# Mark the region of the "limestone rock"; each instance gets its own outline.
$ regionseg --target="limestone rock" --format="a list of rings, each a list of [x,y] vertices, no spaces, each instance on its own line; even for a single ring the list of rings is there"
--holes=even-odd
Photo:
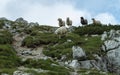
[[[30,73],[26,73],[22,71],[14,71],[13,75],[33,75]]]
[[[80,61],[80,68],[82,68],[89,69],[93,67],[90,60],[86,60],[84,61]]]
[[[86,57],[86,55],[82,48],[78,46],[73,46],[72,48],[73,54],[73,58],[78,59],[82,57]]]
[[[120,74],[120,46],[119,48],[112,50],[108,52],[107,51],[107,55],[108,59],[107,57],[108,61],[109,65],[108,64],[108,69],[112,72],[117,72],[115,73]]]
[[[74,60],[68,65],[71,66],[71,67],[76,69],[80,68],[80,64],[79,64],[78,60]]]
[[[14,21],[16,22],[26,24],[28,24],[28,22],[21,17],[19,18],[18,18]]]
[[[102,47],[103,50],[106,51],[112,50],[118,47],[120,44],[118,41],[112,40],[108,40],[106,41],[105,41],[103,46]]]
[[[106,39],[107,37],[107,32],[106,31],[102,34],[101,39],[102,41]]]
[[[106,58],[106,64],[107,62],[106,66],[108,70],[108,71],[116,73],[118,75],[120,75],[120,30],[114,31],[116,30],[111,30],[109,33],[108,31],[109,35],[107,35],[107,37],[108,39],[104,41],[104,45],[102,46],[102,50],[106,52],[106,56],[105,54]]]

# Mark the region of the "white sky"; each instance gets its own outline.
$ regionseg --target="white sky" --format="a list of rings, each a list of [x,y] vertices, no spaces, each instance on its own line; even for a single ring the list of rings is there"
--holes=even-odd
[[[116,18],[109,12],[93,12],[81,7],[82,8],[76,8],[77,5],[71,0],[72,1],[66,0],[51,0],[51,3],[50,0],[43,0],[45,1],[41,0],[36,1],[34,0],[0,0],[0,17],[6,17],[7,19],[14,20],[20,17],[22,17],[29,22],[37,22],[41,25],[45,25],[58,26],[58,22],[57,20],[58,18],[62,18],[64,20],[67,18],[65,17],[70,17],[70,19],[72,19],[74,27],[75,26],[81,25],[80,22],[80,17],[82,16],[86,18],[86,20],[87,18],[90,24],[92,20],[90,19],[94,17],[95,18],[98,20],[99,20],[104,24],[110,24],[108,23],[114,24],[118,24],[118,20],[116,20]]]

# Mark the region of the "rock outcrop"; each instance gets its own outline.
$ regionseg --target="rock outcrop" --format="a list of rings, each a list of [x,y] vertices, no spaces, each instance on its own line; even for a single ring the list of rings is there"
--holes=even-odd
[[[108,32],[108,35],[107,38],[108,36],[107,40],[104,41],[104,46],[103,44],[102,49],[105,53],[106,51],[106,56],[105,54],[107,61],[106,59],[107,64],[106,64],[108,71],[116,73],[119,75],[120,75],[120,31],[118,30],[119,31],[111,30],[112,31]]]
[[[79,59],[83,57],[86,57],[86,55],[82,48],[78,46],[74,46],[72,47],[73,53],[73,58],[75,59]]]
[[[89,60],[85,58],[87,55],[86,55],[84,50],[80,47],[78,46],[74,46],[72,47],[73,55],[73,59],[69,65],[69,66],[75,68],[73,69],[78,69],[82,68],[89,69],[94,68],[101,71],[108,72],[117,73],[115,74],[120,75],[120,31],[111,30],[110,32],[104,32],[102,35],[101,39],[103,42],[103,44],[101,48],[101,55],[95,54],[92,55],[96,58],[93,60]],[[84,60],[81,60],[82,57],[82,59],[84,58]]]
[[[18,23],[28,24],[28,22],[21,17],[17,19],[14,21]]]

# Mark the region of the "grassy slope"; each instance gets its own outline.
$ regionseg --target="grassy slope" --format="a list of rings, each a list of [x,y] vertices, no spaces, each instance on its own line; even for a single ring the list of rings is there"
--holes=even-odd
[[[30,35],[24,39],[23,42],[23,46],[31,47],[35,47],[43,45],[47,45],[44,47],[44,51],[43,51],[45,55],[55,58],[60,59],[62,55],[66,55],[67,56],[66,60],[72,60],[72,46],[77,46],[75,45],[82,47],[85,51],[87,55],[88,58],[86,59],[94,59],[94,57],[92,57],[92,54],[96,53],[99,54],[101,43],[102,45],[102,41],[100,40],[100,36],[94,37],[89,37],[91,36],[86,37],[83,35],[88,33],[91,34],[95,34],[97,33],[102,34],[104,30],[103,27],[105,27],[105,28],[107,31],[114,27],[114,28],[118,29],[118,26],[113,26],[107,27],[107,26],[99,27],[101,26],[96,27],[92,26],[88,26],[87,28],[78,27],[75,31],[74,33],[68,33],[66,37],[59,40],[52,32],[51,34],[52,30],[51,27],[47,26],[49,27],[40,26],[42,27],[37,26],[33,26],[32,28],[23,29],[24,32]],[[51,68],[51,64],[55,62],[53,62],[46,60],[39,60],[37,61],[33,60],[22,62],[21,63],[20,58],[18,58],[15,51],[11,45],[12,41],[13,41],[12,36],[8,31],[5,31],[1,32],[0,33],[0,34],[2,33],[2,35],[0,35],[0,67],[0,73],[3,72],[4,72],[8,73],[12,75],[12,73],[19,65],[23,65],[27,67],[40,68],[44,69],[45,70],[50,70],[50,72],[48,73],[36,73],[36,75],[62,75],[66,74],[68,75],[68,70],[65,68],[60,66],[52,67]],[[39,31],[45,31],[43,32],[49,31],[49,33],[39,33]],[[67,42],[67,40],[71,40],[73,42]],[[84,40],[87,38],[89,40]],[[2,25],[3,22],[0,23]],[[60,73],[60,71],[62,72],[64,73]],[[1,29],[2,27],[2,26],[0,27]],[[55,64],[57,64],[56,62]],[[87,71],[86,69],[85,71]],[[32,70],[31,72],[33,72]]]
[[[78,46],[82,47],[85,51],[89,59],[95,59],[91,57],[92,55],[92,54],[96,53],[97,55],[100,51],[100,48],[102,44],[102,42],[100,38],[100,36],[93,37],[87,36],[89,37],[82,36],[76,35],[78,34],[69,33],[66,38],[59,40],[57,44],[55,45],[47,45],[49,46],[45,47],[44,54],[45,54],[54,58],[54,57],[58,57],[56,58],[60,59],[62,55],[67,55],[67,56],[68,61],[70,58],[72,60],[73,59],[72,56],[72,47],[74,46]],[[67,38],[68,39],[72,40],[72,42],[67,42]],[[84,40],[87,39],[89,40]]]
[[[21,60],[16,54],[16,52],[14,48],[13,48],[11,44],[12,44],[13,40],[12,35],[9,31],[3,30],[5,31],[0,31],[0,35],[1,33],[0,38],[0,74],[3,73],[7,73],[11,75],[12,75],[12,73],[16,70],[16,66],[17,68],[20,64]]]

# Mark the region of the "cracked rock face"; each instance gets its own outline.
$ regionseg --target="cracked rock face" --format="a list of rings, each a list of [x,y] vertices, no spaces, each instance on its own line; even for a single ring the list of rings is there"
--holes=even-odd
[[[94,68],[101,71],[108,72],[112,72],[118,74],[116,75],[120,75],[120,31],[111,30],[110,32],[104,32],[104,33],[101,38],[102,41],[104,42],[102,46],[102,50],[104,54],[102,56],[102,54],[100,55],[94,54],[95,59],[93,60],[87,60],[83,58],[86,58],[86,55],[84,51],[81,47],[77,46],[73,46],[72,48],[73,54],[73,59],[75,60],[73,60],[69,63],[67,65],[75,69],[86,68],[84,69],[89,69]],[[82,60],[83,59],[85,60]]]
[[[89,69],[95,66],[90,63],[93,61],[89,60],[81,60],[83,59],[87,56],[86,55],[84,51],[81,47],[77,46],[73,46],[72,48],[73,52],[73,58],[76,60],[72,60],[72,62],[68,65],[70,66],[77,69],[78,68],[84,68]]]
[[[104,40],[104,45],[102,46],[102,50],[106,52],[107,52],[106,54],[107,60],[107,64],[108,62],[107,66],[109,71],[117,73],[119,75],[120,75],[120,34],[118,29],[118,31],[112,30],[108,33],[110,34],[107,36],[109,39],[105,41]]]
[[[103,46],[102,47],[104,51],[108,51],[113,50],[119,47],[119,45],[120,45],[118,41],[112,40],[109,40],[105,41]]]

